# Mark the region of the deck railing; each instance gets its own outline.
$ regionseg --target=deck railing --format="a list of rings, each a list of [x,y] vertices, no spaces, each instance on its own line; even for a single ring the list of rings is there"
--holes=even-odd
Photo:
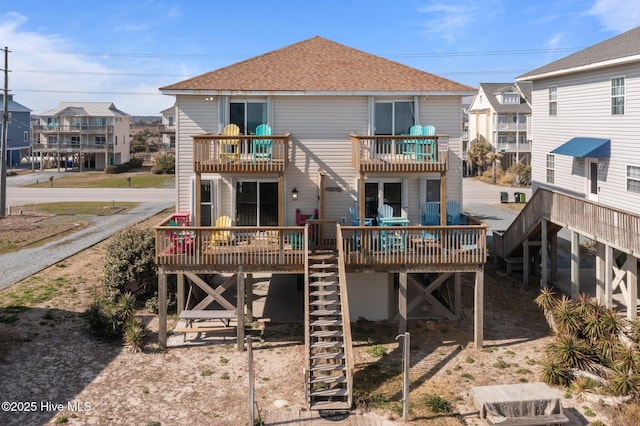
[[[635,214],[562,193],[540,188],[534,194],[522,211],[507,230],[499,236],[499,246],[501,257],[506,257],[522,243],[529,233],[539,222],[543,218],[564,227],[568,227],[585,236],[636,256],[640,256],[640,215]]]
[[[288,165],[289,157],[289,133],[282,135],[260,136],[256,135],[240,135],[234,136],[205,134],[193,136],[193,163],[195,172],[219,173],[230,172],[246,172],[276,173],[283,172]]]
[[[402,267],[408,270],[425,270],[430,265],[481,264],[486,262],[486,228],[482,226],[459,226],[431,227],[415,226],[393,227],[363,227],[345,226],[339,227],[330,221],[311,221],[307,226],[309,250],[335,249],[338,239],[338,228],[342,236],[341,246],[347,271],[394,267]],[[305,255],[304,244],[305,226],[279,227],[234,227],[224,228],[167,226],[168,218],[164,225],[156,227],[156,262],[161,267],[177,270],[186,269],[195,270],[236,271],[240,265],[246,271],[261,271],[284,270],[295,272],[303,272]]]
[[[445,135],[425,136],[389,136],[385,135],[365,136],[351,134],[352,148],[352,161],[355,168],[362,172],[443,172],[447,170],[448,145],[449,137]]]
[[[100,151],[104,152],[105,150],[112,151],[114,150],[114,144],[109,142],[101,143],[89,142],[64,142],[60,143],[33,143],[33,151],[40,151],[49,150],[65,152],[72,152],[68,150],[93,150]]]
[[[96,125],[80,124],[78,125],[33,125],[33,132],[52,133],[63,133],[67,132],[72,133],[82,132],[93,133],[111,133],[115,130],[113,125]]]

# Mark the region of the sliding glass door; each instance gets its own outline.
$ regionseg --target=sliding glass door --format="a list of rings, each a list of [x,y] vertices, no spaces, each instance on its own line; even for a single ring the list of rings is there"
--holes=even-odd
[[[278,182],[250,181],[242,181],[236,183],[236,224],[239,226],[278,226]]]

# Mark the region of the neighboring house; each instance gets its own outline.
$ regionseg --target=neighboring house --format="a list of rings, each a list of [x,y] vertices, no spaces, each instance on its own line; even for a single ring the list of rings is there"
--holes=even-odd
[[[580,236],[593,240],[596,248],[596,269],[594,278],[598,300],[612,307],[613,291],[622,289],[629,318],[637,316],[637,272],[640,253],[640,152],[637,144],[640,125],[640,27],[629,31],[522,75],[516,79],[518,83],[531,82],[533,127],[532,176],[534,193],[528,204],[504,235],[494,232],[498,256],[524,259],[525,281],[529,278],[531,245],[542,246],[540,261],[534,268],[541,267],[541,286],[557,280],[557,232],[564,227],[571,230],[571,296],[580,294]],[[547,265],[552,269],[549,277]]]
[[[39,115],[39,123],[32,126],[34,156],[39,156],[41,160],[41,168],[50,167],[70,167],[82,170],[100,170],[109,165],[116,165],[128,162],[130,158],[130,115],[116,108],[114,104],[109,102],[62,102],[55,108]]]
[[[469,121],[469,136],[471,145],[478,142],[488,142],[496,153],[502,153],[501,164],[505,171],[516,163],[531,164],[531,108],[529,101],[531,94],[531,82],[520,82],[516,84],[510,83],[481,83],[472,101],[468,111]]]
[[[13,95],[8,95],[7,102],[7,110],[10,116],[7,129],[7,141],[5,157],[7,167],[15,167],[21,164],[22,159],[29,158],[31,145],[30,129],[31,115],[31,110],[13,100]],[[2,106],[4,102],[4,95],[0,93],[0,122],[2,119]]]
[[[175,112],[176,110],[175,105],[162,111],[161,110],[162,121],[160,127],[160,133],[162,137],[161,143],[163,148],[168,149],[175,149],[176,134],[175,117]]]
[[[432,216],[441,218],[434,225],[447,223],[447,200],[462,204],[462,98],[474,94],[473,88],[321,38],[315,37],[160,89],[163,94],[175,96],[177,203],[176,223],[190,222],[201,226],[184,231],[166,223],[156,229],[159,276],[161,346],[166,345],[166,274],[178,275],[179,290],[185,281],[205,289],[209,297],[191,307],[179,300],[182,318],[189,319],[215,300],[231,315],[250,317],[250,301],[244,310],[244,289],[254,272],[274,272],[304,274],[309,357],[309,400],[311,408],[345,408],[343,397],[351,394],[349,377],[317,376],[315,364],[331,357],[338,361],[320,366],[329,373],[343,364],[350,371],[349,357],[342,358],[342,351],[350,351],[349,319],[399,319],[401,333],[405,330],[407,316],[425,314],[421,309],[424,297],[435,304],[437,313],[452,319],[459,315],[459,305],[445,307],[430,294],[450,277],[457,296],[460,292],[460,272],[470,272],[477,278],[475,343],[481,346],[482,278],[486,255],[485,226],[420,227],[426,201],[438,206]],[[213,290],[199,274],[232,273],[231,280]],[[239,289],[235,305],[220,294],[233,283]],[[238,345],[242,347],[243,321],[238,320]],[[407,302],[408,286],[419,290],[412,301]],[[322,348],[337,348],[333,354],[318,352]],[[389,205],[387,217],[379,217],[384,205]],[[451,218],[460,223],[459,210]],[[206,317],[218,314],[209,310]]]

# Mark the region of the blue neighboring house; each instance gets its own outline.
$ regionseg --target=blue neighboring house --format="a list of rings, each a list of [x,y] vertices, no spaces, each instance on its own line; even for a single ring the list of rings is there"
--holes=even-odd
[[[8,95],[7,109],[10,114],[10,119],[7,131],[7,151],[5,156],[7,167],[18,167],[21,163],[21,159],[29,156],[31,144],[31,134],[30,130],[31,110],[13,100],[13,95]],[[0,120],[2,112],[2,105],[4,105],[4,95],[0,93]]]

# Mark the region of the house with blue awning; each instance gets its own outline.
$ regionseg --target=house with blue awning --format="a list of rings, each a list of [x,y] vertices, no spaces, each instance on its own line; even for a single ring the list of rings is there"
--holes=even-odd
[[[515,80],[519,83],[528,82],[532,83],[532,172],[533,196],[509,228],[501,231],[493,230],[494,254],[509,266],[522,265],[524,283],[539,277],[540,286],[553,285],[564,290],[568,282],[571,297],[595,289],[596,300],[610,308],[625,306],[627,318],[636,318],[638,310],[638,272],[640,259],[640,102],[640,26],[522,75]],[[569,230],[571,255],[569,280],[561,277],[558,264],[558,234],[562,229]],[[595,269],[583,268],[580,262],[582,242],[588,240],[595,246]]]

